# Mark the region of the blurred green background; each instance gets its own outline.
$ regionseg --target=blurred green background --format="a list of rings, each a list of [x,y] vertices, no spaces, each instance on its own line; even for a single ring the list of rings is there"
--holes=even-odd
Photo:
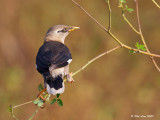
[[[35,99],[38,92],[37,86],[41,83],[43,83],[43,78],[36,70],[35,59],[38,49],[43,43],[44,36],[49,27],[58,24],[79,26],[81,29],[73,32],[68,36],[65,42],[70,49],[73,57],[73,61],[70,66],[70,71],[74,72],[91,59],[97,55],[116,46],[116,42],[83,12],[74,4],[69,0],[1,0],[0,3],[0,81],[0,120],[11,120],[12,118],[8,111],[8,107],[10,104],[15,105]],[[160,74],[156,69],[149,57],[141,54],[129,54],[127,49],[119,49],[97,60],[85,69],[85,70],[74,76],[76,83],[72,85],[66,82],[66,92],[60,96],[64,103],[64,107],[60,107],[56,104],[52,105],[52,106],[48,104],[45,108],[40,110],[34,118],[34,120],[130,120],[132,115],[154,115],[154,117],[146,120],[155,120],[160,119],[160,94]],[[139,1],[140,18],[144,35],[151,52],[160,54],[160,40],[160,10],[153,4],[151,0],[144,1]],[[118,0],[111,1],[112,15],[112,32],[123,42],[133,47],[136,42],[142,43],[140,37],[132,31],[123,19],[121,15],[121,11],[118,7]],[[108,12],[107,5],[104,0],[77,0],[81,5],[106,27],[108,26]],[[15,115],[21,120],[26,120],[33,112],[37,108],[32,103],[14,110]],[[126,15],[133,25],[137,28],[136,14],[134,13],[130,14],[126,12]],[[135,5],[134,0],[126,2],[128,6],[135,9]],[[156,60],[160,67],[160,59],[156,59]]]

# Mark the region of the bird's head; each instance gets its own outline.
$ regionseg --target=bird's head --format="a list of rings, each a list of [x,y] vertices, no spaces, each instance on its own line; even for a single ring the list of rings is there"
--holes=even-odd
[[[50,27],[45,36],[45,41],[58,41],[64,43],[64,41],[67,35],[72,31],[77,29],[81,29],[78,27],[73,26],[59,25],[54,25],[56,26],[52,26],[51,29]]]

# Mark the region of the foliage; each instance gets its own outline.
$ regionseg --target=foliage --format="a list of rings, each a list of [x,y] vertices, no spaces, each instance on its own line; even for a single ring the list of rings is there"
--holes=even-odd
[[[52,100],[50,104],[54,104],[57,100],[57,102],[59,106],[63,106],[63,103],[61,99],[59,99],[60,95],[61,94],[57,94],[56,97],[57,98],[52,99]]]
[[[137,42],[135,46],[137,47],[137,49],[144,51],[146,51],[146,49],[144,45],[140,44]]]

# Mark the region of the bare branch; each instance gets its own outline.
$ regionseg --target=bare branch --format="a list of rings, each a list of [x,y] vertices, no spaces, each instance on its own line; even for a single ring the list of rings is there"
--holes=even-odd
[[[28,120],[32,120],[32,119],[38,111],[40,107],[37,107],[37,109],[35,111]]]
[[[137,18],[139,30],[140,36],[143,43],[148,53],[149,52],[150,54],[150,52],[143,36],[143,34],[141,28],[140,20],[139,15],[138,2],[138,0],[135,0],[136,6]],[[150,56],[151,59],[158,71],[160,72],[160,69],[153,57],[154,56]]]
[[[23,103],[12,107],[13,109],[24,105],[32,103],[32,101],[28,101],[28,102]]]
[[[134,27],[126,17],[124,13],[124,7],[122,2],[121,1],[121,0],[120,1],[119,5],[120,3],[119,7],[120,7],[122,12],[122,16],[124,19],[133,30],[134,31],[138,34],[140,34],[139,31],[137,31]]]
[[[154,0],[152,0],[153,3],[159,8],[160,8],[160,5]]]
[[[108,31],[110,31],[111,27],[111,12],[110,1],[109,0],[107,1],[109,13],[109,24]]]
[[[135,50],[133,51],[137,52],[147,55],[155,57],[160,57],[160,55],[156,54],[154,54],[147,52],[136,49],[124,44],[117,38],[116,38],[114,34],[113,34],[109,31],[102,25],[93,17],[81,6],[76,2],[73,0],[71,1],[73,2],[81,9],[93,20],[101,27],[116,41],[119,45],[125,48],[131,50]]]
[[[89,61],[88,62],[88,63],[83,66],[78,70],[71,75],[73,76],[77,74],[81,71],[83,70],[89,65],[93,62],[101,57],[114,51],[121,47],[122,46],[118,46],[116,47],[111,49],[105,52],[100,54],[94,58]]]
[[[111,33],[101,24],[92,16],[90,15],[92,14],[90,14],[81,6],[76,2],[73,0],[71,1],[74,3],[82,10],[93,20],[101,27],[109,34]],[[117,43],[118,41],[118,44],[122,46],[122,42],[118,40],[118,39],[114,37],[114,39]],[[112,37],[113,37],[113,36],[112,35]]]

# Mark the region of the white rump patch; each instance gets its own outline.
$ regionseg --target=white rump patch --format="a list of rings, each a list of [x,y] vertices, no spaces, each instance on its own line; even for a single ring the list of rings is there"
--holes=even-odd
[[[72,61],[72,59],[70,59],[66,62],[68,62],[69,65]]]
[[[51,87],[47,84],[47,90],[49,94],[54,94],[52,95],[61,94],[63,93],[65,89],[64,82],[62,84],[62,88],[61,88],[57,90],[53,88],[49,88]]]

